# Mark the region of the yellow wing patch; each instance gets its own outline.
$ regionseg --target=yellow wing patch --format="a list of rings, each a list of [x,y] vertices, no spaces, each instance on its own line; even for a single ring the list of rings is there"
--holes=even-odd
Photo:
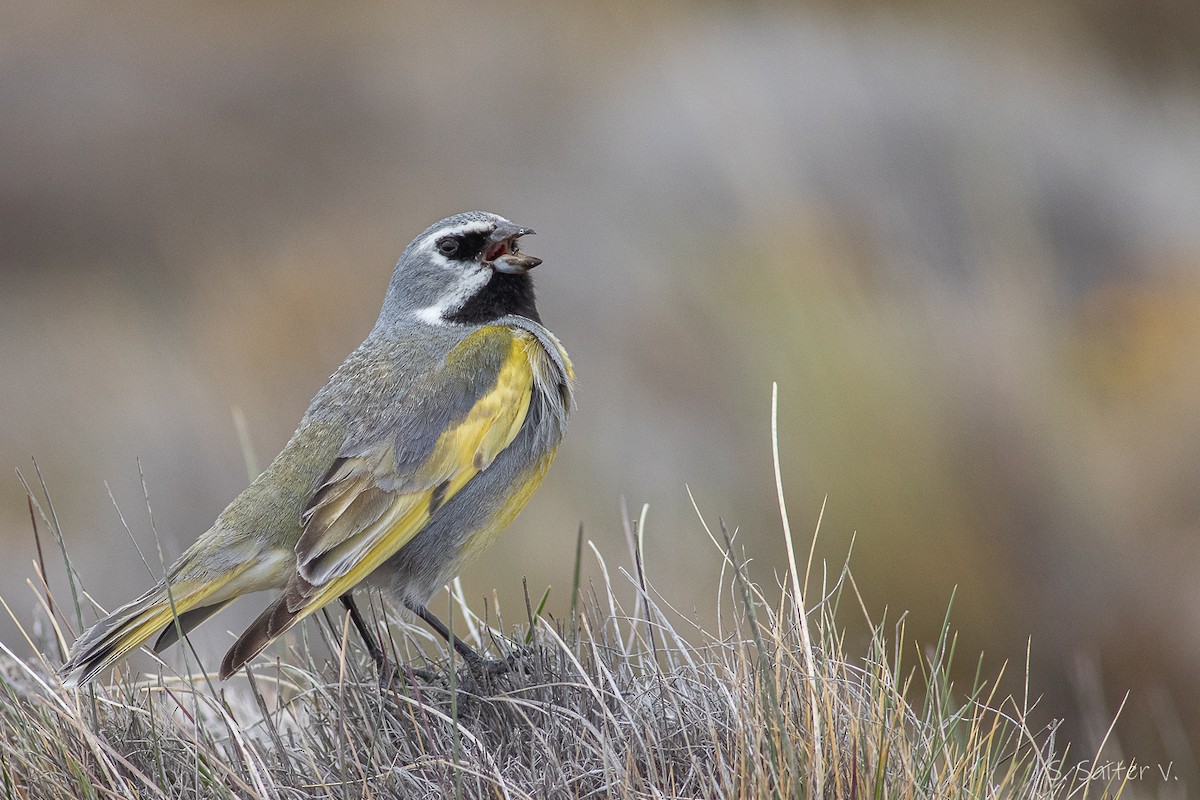
[[[475,346],[472,337],[510,335],[512,343],[492,389],[483,394],[463,419],[441,434],[425,462],[405,485],[421,487],[412,491],[387,491],[379,488],[376,478],[395,477],[395,452],[388,442],[365,456],[345,459],[327,482],[306,519],[306,531],[297,552],[302,553],[301,575],[308,586],[289,600],[288,611],[296,615],[289,624],[297,622],[355,586],[412,539],[429,521],[431,514],[483,470],[514,440],[525,420],[532,397],[534,375],[529,348],[539,346],[528,333],[491,325],[471,335],[451,355],[448,362],[461,350]]]

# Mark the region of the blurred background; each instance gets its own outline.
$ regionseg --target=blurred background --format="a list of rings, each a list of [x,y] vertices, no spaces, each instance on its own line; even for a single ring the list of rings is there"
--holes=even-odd
[[[1200,739],[1200,242],[1200,7],[1182,0],[1060,0],[1017,2],[720,3],[308,3],[126,2],[105,6],[55,0],[7,5],[0,39],[0,461],[11,477],[0,482],[0,596],[31,619],[34,546],[24,492],[12,471],[39,462],[77,567],[97,601],[115,607],[150,583],[108,491],[148,555],[155,553],[138,460],[167,559],[173,559],[248,481],[237,417],[261,466],[283,445],[316,389],[371,327],[396,256],[425,225],[459,210],[487,208],[540,231],[525,247],[546,260],[537,275],[543,317],[569,347],[579,371],[579,412],[544,489],[464,585],[477,606],[494,589],[519,618],[521,577],[565,614],[577,524],[614,565],[628,563],[618,499],[648,504],[647,571],[666,597],[699,620],[712,620],[720,560],[689,504],[687,484],[707,518],[737,525],[760,580],[772,586],[786,565],[770,462],[770,390],[778,380],[783,478],[802,551],[828,497],[816,554],[838,570],[854,539],[852,565],[869,610],[932,645],[951,599],[965,680],[981,651],[987,675],[1009,662],[1010,691],[1020,691],[1027,649],[1042,722],[1061,719],[1080,759],[1090,755],[1127,690],[1131,694],[1115,733],[1123,756],[1195,765]],[[255,597],[202,628],[201,645],[217,652],[264,601]],[[61,599],[67,588],[51,552],[51,582]],[[10,622],[0,634],[22,648]]]

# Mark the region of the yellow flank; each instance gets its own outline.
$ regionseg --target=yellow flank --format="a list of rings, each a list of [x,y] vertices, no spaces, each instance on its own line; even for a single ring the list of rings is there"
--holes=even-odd
[[[457,476],[462,470],[474,467],[476,472],[488,466],[496,455],[512,441],[524,420],[532,393],[533,373],[529,358],[523,345],[529,334],[515,333],[504,327],[490,326],[474,334],[462,343],[459,348],[475,346],[475,338],[489,335],[494,336],[500,331],[511,337],[510,350],[498,374],[494,388],[478,400],[462,422],[440,435],[429,458],[414,477],[419,485],[432,486]],[[452,360],[457,355],[453,352],[447,360]]]
[[[508,335],[512,343],[493,388],[476,402],[462,422],[441,434],[428,459],[414,476],[416,484],[426,487],[416,492],[394,495],[389,508],[379,516],[348,527],[354,532],[327,543],[318,539],[311,550],[323,560],[330,556],[353,563],[342,573],[333,568],[331,579],[314,587],[316,591],[306,597],[302,608],[288,608],[297,615],[290,621],[292,625],[353,588],[411,540],[430,521],[430,498],[444,483],[443,502],[450,499],[514,440],[525,420],[532,397],[534,376],[528,347],[531,335],[500,326],[488,326],[468,337],[447,360],[454,358],[458,349],[476,347],[484,336]],[[532,479],[520,488],[495,522],[496,531],[508,524],[529,499],[549,464],[539,465]],[[336,505],[342,510],[354,509],[352,501],[340,496]],[[360,483],[350,491],[358,494],[364,488]]]

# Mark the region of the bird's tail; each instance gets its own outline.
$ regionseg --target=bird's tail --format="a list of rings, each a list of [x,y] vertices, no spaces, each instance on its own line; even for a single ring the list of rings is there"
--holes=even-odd
[[[157,653],[178,640],[180,631],[185,634],[244,591],[231,591],[231,584],[246,569],[244,563],[240,569],[229,570],[217,576],[177,578],[171,582],[169,594],[166,582],[161,582],[141,596],[117,609],[84,632],[72,647],[67,660],[60,671],[66,686],[74,686],[85,683],[153,636],[158,635],[154,648]]]
[[[285,594],[268,606],[240,636],[224,657],[219,674],[220,679],[225,680],[265,649],[270,643],[302,618],[299,612],[290,610],[288,606],[287,591]]]

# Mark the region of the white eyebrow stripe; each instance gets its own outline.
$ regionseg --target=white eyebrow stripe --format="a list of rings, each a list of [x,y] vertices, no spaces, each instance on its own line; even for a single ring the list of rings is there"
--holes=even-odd
[[[471,233],[490,233],[496,226],[496,222],[480,221],[464,222],[457,226],[436,230],[421,240],[418,246],[419,249],[430,249],[433,243],[444,236],[453,235],[463,235]]]

